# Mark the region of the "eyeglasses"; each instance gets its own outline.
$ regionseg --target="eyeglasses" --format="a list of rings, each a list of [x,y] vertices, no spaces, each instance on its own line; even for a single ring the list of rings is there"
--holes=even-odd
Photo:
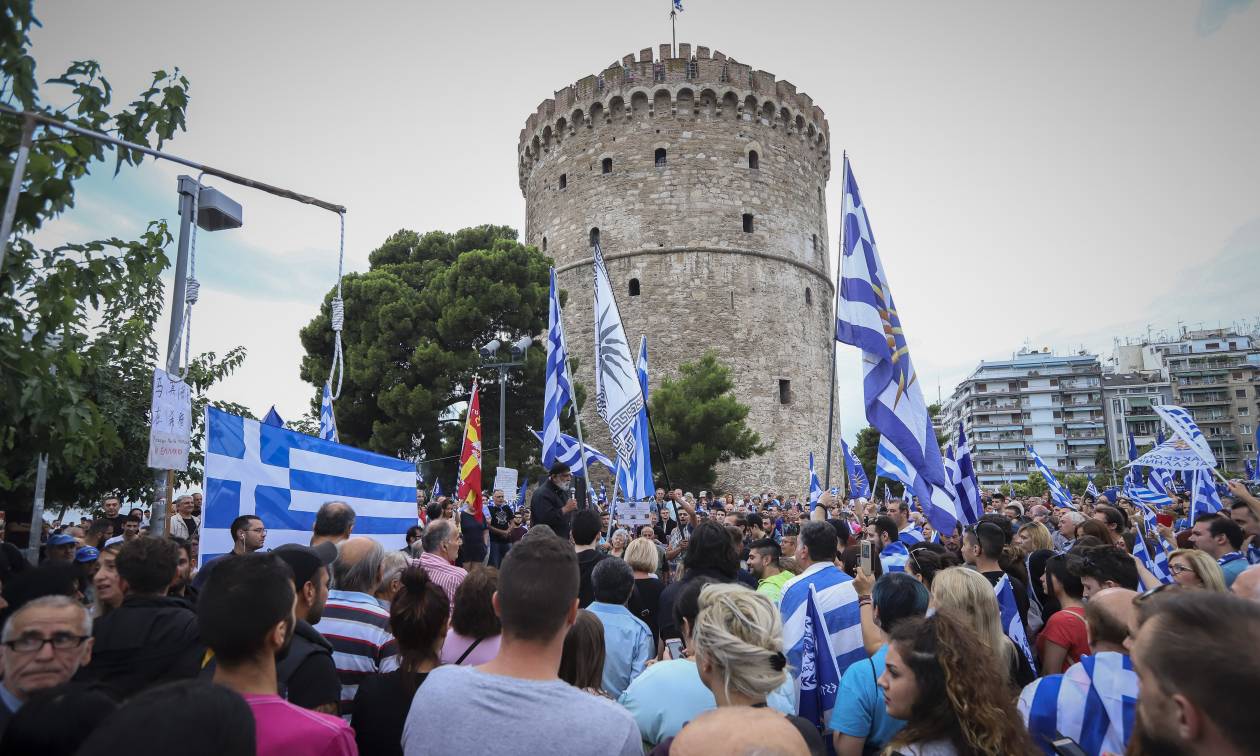
[[[4,645],[16,652],[23,653],[31,653],[40,651],[45,644],[50,644],[54,650],[61,651],[71,650],[80,646],[91,636],[82,636],[69,633],[57,633],[47,638],[37,635],[26,635],[10,641],[4,641]]]
[[[1193,571],[1191,567],[1181,564],[1175,564],[1170,566],[1170,571],[1174,574],[1180,574]]]

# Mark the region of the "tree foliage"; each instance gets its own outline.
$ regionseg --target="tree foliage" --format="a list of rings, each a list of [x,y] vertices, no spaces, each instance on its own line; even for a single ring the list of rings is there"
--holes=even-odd
[[[547,330],[550,258],[516,240],[516,232],[508,227],[484,225],[452,233],[399,230],[371,253],[369,271],[344,278],[345,325],[343,333],[346,373],[335,409],[341,442],[396,456],[429,460],[430,475],[449,483],[455,478],[456,456],[462,436],[462,403],[467,401],[473,376],[480,377],[484,465],[488,470],[498,465],[499,371],[484,367],[477,348],[497,337],[506,343],[497,359],[508,358],[507,345],[525,335],[538,337]],[[509,465],[532,471],[539,445],[526,428],[541,426],[546,351],[541,342],[528,351],[524,366],[510,370],[507,383],[506,455]],[[329,308],[334,292],[330,291],[319,315],[300,331],[305,353],[301,377],[320,388],[328,377],[333,347]]]
[[[719,361],[715,352],[709,350],[698,361],[681,364],[678,379],[664,379],[651,395],[651,412],[660,452],[664,453],[672,485],[690,490],[711,489],[716,482],[716,464],[765,454],[774,444],[763,444],[759,435],[744,423],[750,409],[735,399],[730,369]],[[660,455],[654,445],[653,452],[654,471],[662,470]]]
[[[152,492],[152,473],[146,466],[152,368],[159,357],[152,330],[161,313],[162,288],[159,276],[169,262],[164,250],[171,239],[165,223],[157,220],[136,240],[108,239],[38,250],[29,238],[37,229],[75,205],[75,183],[106,158],[107,146],[93,139],[48,129],[36,130],[15,217],[14,232],[0,274],[0,491],[10,512],[29,510],[37,460],[44,453],[49,459],[48,501],[82,504],[108,492],[139,499]],[[11,0],[4,3],[5,24],[0,29],[0,101],[11,108],[36,112],[137,143],[159,147],[183,128],[189,82],[178,72],[154,71],[151,85],[123,108],[111,108],[114,92],[95,61],[78,61],[47,84],[68,88],[74,99],[66,108],[54,111],[41,104],[28,34],[35,21],[30,2]],[[11,184],[23,121],[0,116],[0,184]],[[204,389],[240,362],[218,361],[212,355],[199,358],[189,376],[204,407]],[[140,163],[143,154],[124,150],[114,156],[115,169]]]

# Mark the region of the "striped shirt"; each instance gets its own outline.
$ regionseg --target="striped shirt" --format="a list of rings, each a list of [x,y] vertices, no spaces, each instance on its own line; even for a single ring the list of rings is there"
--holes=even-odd
[[[909,552],[904,542],[899,540],[890,543],[880,552],[880,558],[881,564],[885,573],[896,572],[904,572],[906,569],[906,564],[909,558]]]
[[[454,608],[455,594],[459,586],[467,576],[468,572],[464,568],[451,564],[445,559],[435,554],[424,552],[418,560],[418,566],[424,568],[430,579],[440,587],[447,594],[452,612]]]
[[[333,659],[342,688],[340,712],[344,717],[349,717],[359,684],[366,677],[381,671],[382,662],[397,653],[397,644],[388,629],[389,613],[369,594],[353,591],[331,590],[322,617],[316,628],[333,645]]]
[[[783,621],[784,645],[791,672],[799,694],[805,638],[806,601],[812,585],[816,593],[817,608],[827,629],[832,652],[835,656],[837,674],[842,675],[850,665],[867,657],[863,644],[857,591],[852,587],[852,578],[837,568],[831,562],[812,564],[784,585],[780,604]]]

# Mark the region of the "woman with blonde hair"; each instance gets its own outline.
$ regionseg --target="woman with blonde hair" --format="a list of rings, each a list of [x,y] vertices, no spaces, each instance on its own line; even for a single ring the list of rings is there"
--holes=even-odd
[[[1228,592],[1223,573],[1217,561],[1205,552],[1195,549],[1178,549],[1171,552],[1169,559],[1169,570],[1175,582],[1186,587],[1197,587],[1216,592]]]
[[[1048,529],[1042,524],[1034,521],[1020,527],[1012,539],[1012,543],[1020,552],[1021,557],[1026,557],[1038,550],[1054,550],[1054,544],[1052,536]]]
[[[767,597],[739,584],[711,584],[703,587],[699,597],[699,610],[691,635],[691,646],[701,680],[713,694],[718,707],[766,708],[768,696],[787,681],[787,662],[783,646],[783,631],[779,612]],[[811,754],[824,754],[826,749],[818,730],[808,721],[792,715],[785,715],[800,733]]]
[[[627,605],[628,610],[645,623],[652,632],[657,655],[660,653],[659,630],[657,614],[660,606],[660,599],[664,586],[656,574],[659,564],[659,553],[653,540],[641,537],[632,540],[624,551],[624,560],[632,568],[634,577],[634,588]]]
[[[1007,683],[1017,691],[1035,678],[1028,663],[1003,630],[1000,610],[993,587],[982,574],[966,567],[952,567],[937,573],[931,587],[931,606],[938,610],[953,611],[955,616],[969,624],[979,640],[1002,669],[1007,671]]]

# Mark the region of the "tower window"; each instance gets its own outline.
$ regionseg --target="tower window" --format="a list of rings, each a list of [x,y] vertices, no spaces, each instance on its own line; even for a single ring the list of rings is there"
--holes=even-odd
[[[812,305],[812,292],[810,287],[805,287],[805,301],[807,305]]]
[[[759,158],[758,153],[754,150],[748,152],[748,168],[755,170],[759,169]]]
[[[548,243],[547,238],[545,235],[542,239],[542,251],[545,252],[547,251]]]
[[[742,214],[742,228],[745,233],[751,233],[754,229],[753,215],[749,213]]]
[[[636,297],[640,295],[641,291],[639,278],[630,278],[628,288],[629,296]]]
[[[567,186],[567,174],[561,174],[559,178],[559,189],[564,190]]]
[[[779,379],[779,403],[785,405],[790,404],[792,399],[791,392],[791,382],[787,379]]]
[[[593,246],[600,244],[600,230],[596,227],[592,227],[590,234],[590,244]]]
[[[819,250],[818,238],[816,234],[811,234],[811,239],[812,249],[816,254]]]
[[[613,165],[613,161],[611,157],[607,158],[604,158],[601,165],[603,174],[608,174],[612,173]]]
[[[661,168],[666,166],[667,152],[665,148],[658,148],[655,150],[654,157],[655,167]]]

